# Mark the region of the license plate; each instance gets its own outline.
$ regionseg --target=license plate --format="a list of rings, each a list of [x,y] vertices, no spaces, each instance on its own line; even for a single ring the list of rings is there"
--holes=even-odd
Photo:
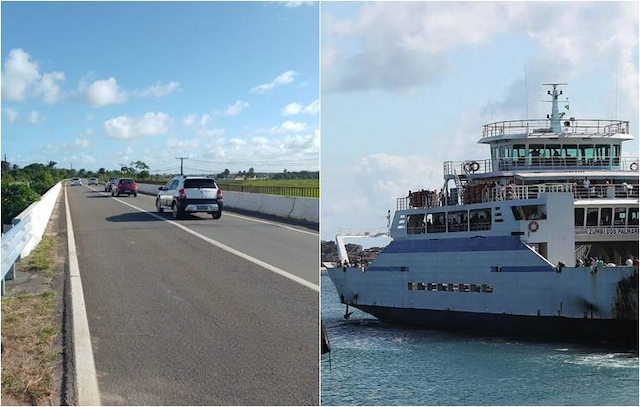
[[[209,208],[208,206],[204,205],[198,205],[197,208],[199,210],[208,210]]]

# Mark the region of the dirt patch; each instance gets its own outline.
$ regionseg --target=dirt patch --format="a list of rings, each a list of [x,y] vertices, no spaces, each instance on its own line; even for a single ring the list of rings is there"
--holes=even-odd
[[[29,256],[16,264],[15,281],[9,285],[6,296],[2,298],[2,404],[47,405],[56,405],[65,404],[64,399],[61,395],[63,372],[63,318],[64,276],[66,257],[61,255],[62,249],[66,249],[66,245],[62,244],[65,230],[60,236],[59,215],[61,205],[59,200],[42,240]]]

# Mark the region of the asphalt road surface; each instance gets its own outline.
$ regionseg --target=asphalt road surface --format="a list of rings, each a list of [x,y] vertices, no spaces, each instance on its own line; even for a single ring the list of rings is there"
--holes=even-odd
[[[318,320],[319,292],[220,248],[171,224],[169,212],[160,219],[134,209],[103,193],[100,187],[67,187],[102,404],[114,405],[318,405]],[[317,285],[319,240],[317,233],[304,228],[223,212],[222,219],[214,220],[208,214],[195,214],[177,222],[191,230]],[[118,199],[155,214],[155,197],[139,194]]]

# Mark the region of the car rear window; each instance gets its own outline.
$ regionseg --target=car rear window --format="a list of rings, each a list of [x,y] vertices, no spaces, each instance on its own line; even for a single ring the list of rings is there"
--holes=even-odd
[[[186,179],[184,182],[184,188],[217,188],[217,185],[215,183],[213,179]]]
[[[123,183],[127,184],[135,182],[131,179],[121,179],[120,182]]]

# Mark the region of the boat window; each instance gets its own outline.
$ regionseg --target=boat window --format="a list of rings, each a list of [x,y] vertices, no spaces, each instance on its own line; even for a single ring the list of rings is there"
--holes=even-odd
[[[425,289],[425,284],[423,283],[417,283],[417,289],[420,290],[424,291]]]
[[[586,226],[597,226],[598,214],[598,208],[587,208],[586,221]]]
[[[491,208],[484,208],[482,209],[474,210],[470,210],[469,216],[470,226],[470,231],[491,230]]]
[[[528,154],[531,159],[531,165],[538,166],[536,165],[541,165],[541,158],[543,154],[544,146],[545,145],[539,144],[530,144],[529,147],[529,154]]]
[[[579,147],[580,151],[581,163],[583,165],[593,165],[594,151],[593,145],[580,145]]]
[[[614,226],[624,226],[626,222],[626,208],[615,208],[614,217]]]
[[[512,154],[513,163],[519,166],[525,166],[526,148],[524,144],[516,144],[514,146],[513,144]]]
[[[448,232],[457,232],[468,231],[468,226],[467,211],[456,211],[448,213]]]
[[[602,208],[600,214],[600,226],[611,226],[612,220],[612,208]]]
[[[421,214],[413,214],[408,216],[407,230],[407,234],[425,234],[425,214],[423,213]]]
[[[585,209],[583,208],[576,208],[574,209],[575,217],[575,225],[576,227],[580,227],[584,226],[584,219]]]
[[[563,150],[564,154],[563,155],[565,158],[565,162],[567,166],[576,166],[577,164],[578,150],[578,146],[573,144],[568,144],[570,145],[563,145]]]
[[[439,213],[431,213],[426,216],[427,221],[426,223],[427,233],[443,233],[446,231],[445,212],[441,212]]]
[[[595,151],[597,159],[596,165],[609,165],[610,149],[610,145],[596,145]]]
[[[615,157],[620,157],[621,146],[619,144],[615,144],[611,147],[613,147],[612,151],[613,151],[612,155]]]
[[[546,205],[526,205],[522,206],[513,206],[511,207],[513,215],[516,220],[541,220],[546,219]]]
[[[638,207],[633,207],[635,208],[629,208],[628,225],[638,226]]]

